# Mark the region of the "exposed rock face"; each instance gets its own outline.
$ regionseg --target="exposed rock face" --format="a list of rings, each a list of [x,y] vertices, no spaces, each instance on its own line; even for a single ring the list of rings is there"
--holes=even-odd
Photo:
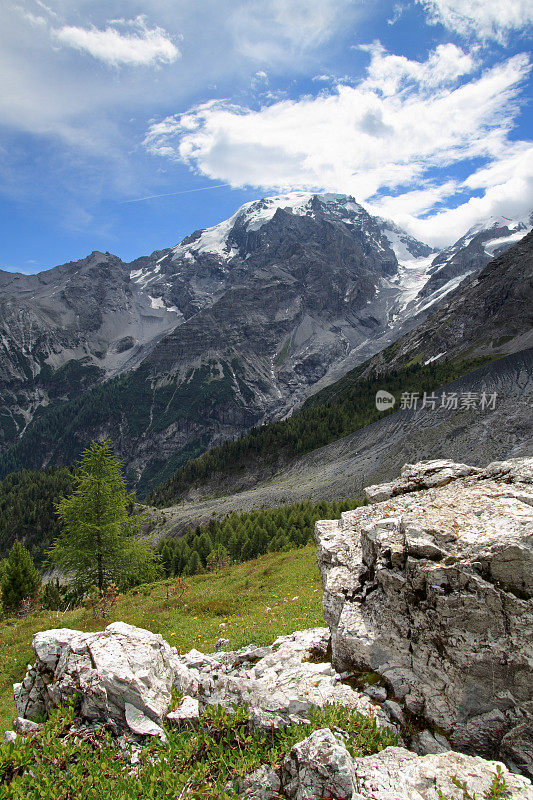
[[[342,741],[327,728],[316,731],[307,738],[293,747],[282,768],[282,783],[284,792],[290,800],[351,800],[355,791],[355,773],[353,760]]]
[[[14,686],[15,699],[19,716],[30,719],[64,703],[77,696],[81,704],[79,713],[84,719],[106,721],[111,719],[121,727],[142,735],[162,733],[160,727],[168,707],[174,674],[175,648],[171,648],[160,636],[120,622],[109,625],[103,632],[86,633],[65,629],[52,630],[35,634],[32,644],[37,658],[35,665],[29,669],[22,683]]]
[[[244,776],[238,780],[235,788],[241,796],[250,800],[278,800],[281,787],[279,778],[275,770],[271,766],[263,765],[260,768],[249,774]],[[229,788],[234,788],[231,784]]]
[[[94,252],[86,258],[62,265],[35,275],[0,273],[0,452],[16,440],[37,410],[49,404],[57,404],[78,398],[95,384],[104,379],[138,364],[157,340],[176,326],[179,316],[162,306],[154,307],[147,292],[142,293],[130,277],[130,266],[108,253]],[[141,262],[154,264],[161,254],[156,253]]]
[[[410,333],[398,339],[393,351],[387,350],[371,359],[368,370],[378,369],[384,372],[404,366],[415,358],[436,360],[442,357],[469,357],[503,352],[510,353],[517,352],[533,346],[533,230],[491,261],[480,271],[476,271],[462,282],[458,290],[449,294],[441,304],[433,306],[432,313]],[[428,291],[441,273],[439,270],[425,286]]]
[[[453,779],[466,784],[470,797],[485,798],[498,771],[507,788],[505,795],[506,800],[533,800],[533,787],[528,779],[510,772],[503,764],[454,752],[420,756],[401,747],[389,747],[374,755],[353,759],[342,741],[327,728],[315,732],[292,748],[283,764],[279,775],[270,767],[265,766],[239,780],[236,787],[242,797],[258,800],[272,800],[280,790],[291,800],[440,800],[440,791],[445,798],[459,798],[460,791]]]
[[[406,466],[399,480],[387,485],[368,489],[372,505],[344,513],[340,521],[318,522],[315,533],[324,592],[324,613],[332,634],[333,665],[340,670],[373,671],[382,678],[392,698],[403,705],[404,712],[443,730],[454,748],[491,757],[498,754],[527,774],[533,774],[524,728],[533,722],[533,683],[531,679],[533,612],[533,524],[532,459],[516,459],[479,469],[444,461]]]
[[[251,706],[250,723],[253,728],[267,730],[303,720],[311,707],[336,702],[367,715],[375,715],[385,723],[390,724],[386,715],[364,694],[341,682],[341,675],[334,670],[328,660],[326,653],[329,642],[329,631],[325,628],[316,628],[280,637],[269,647],[247,647],[240,650],[207,654],[194,650],[177,659],[174,685],[183,693],[198,698],[201,705],[222,705],[229,709],[234,704]],[[317,658],[318,662],[308,660],[312,657]]]
[[[483,798],[489,790],[496,771],[500,768],[508,789],[505,800],[533,800],[533,789],[529,780],[509,772],[504,765],[497,762],[488,762],[483,759],[454,752],[434,755],[427,755],[422,758],[403,748],[389,747],[375,755],[354,759],[357,788],[352,800],[428,800],[439,800],[439,790],[445,797],[458,798],[460,791],[452,781],[453,776],[466,783],[471,797]]]
[[[311,707],[336,702],[367,715],[377,716],[378,722],[394,727],[385,713],[364,694],[341,682],[341,677],[326,659],[330,632],[325,628],[311,629],[280,637],[269,647],[248,646],[239,650],[206,654],[193,650],[181,657],[159,636],[123,623],[113,623],[102,632],[86,634],[64,628],[35,634],[33,645],[37,658],[35,665],[29,668],[23,682],[13,687],[19,716],[30,719],[42,714],[77,695],[80,702],[80,716],[87,720],[111,721],[140,735],[162,735],[160,726],[166,717],[171,724],[197,723],[200,708],[206,704],[226,706],[250,704],[250,727],[268,730],[304,720]],[[172,684],[186,696],[180,708],[167,715]]]
[[[440,252],[433,261],[430,272],[431,276],[421,292],[421,296],[428,296],[447,282],[459,277],[463,277],[484,267],[490,260],[503,252],[511,245],[527,234],[533,226],[533,214],[519,220],[512,220],[504,218],[492,218],[472,228],[454,244]]]
[[[198,722],[200,712],[198,699],[186,696],[183,700],[178,709],[169,713],[166,718],[167,723],[174,724],[180,724],[185,723],[189,724]]]

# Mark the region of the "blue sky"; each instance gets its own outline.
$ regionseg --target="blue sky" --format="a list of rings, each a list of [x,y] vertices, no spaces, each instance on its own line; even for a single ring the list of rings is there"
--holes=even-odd
[[[532,79],[531,71],[532,0],[399,0],[150,0],[5,0],[0,11],[0,63],[3,85],[0,94],[0,269],[33,272],[82,257],[93,250],[108,250],[127,260],[173,244],[195,229],[212,225],[229,216],[242,202],[296,189],[348,192],[373,212],[392,218],[420,238],[440,247],[458,239],[472,224],[491,215],[523,217],[533,209]]]

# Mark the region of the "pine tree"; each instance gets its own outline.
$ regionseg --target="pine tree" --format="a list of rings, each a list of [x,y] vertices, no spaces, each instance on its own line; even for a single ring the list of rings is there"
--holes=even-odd
[[[63,497],[57,505],[57,511],[63,530],[48,552],[50,562],[68,576],[73,577],[76,585],[85,591],[95,584],[101,591],[111,583],[123,586],[154,579],[159,569],[158,558],[146,541],[136,536],[141,523],[140,517],[129,513],[134,498],[126,489],[126,485],[118,464],[111,454],[111,445],[108,440],[101,443],[93,442],[82,455],[76,480],[76,490],[68,497]]]
[[[186,574],[191,576],[197,574],[200,570],[201,566],[201,562],[197,551],[193,550],[189,559],[186,570]]]
[[[5,612],[17,610],[24,599],[33,599],[37,595],[41,582],[40,576],[27,549],[17,540],[13,546],[6,561],[1,586],[3,608]]]

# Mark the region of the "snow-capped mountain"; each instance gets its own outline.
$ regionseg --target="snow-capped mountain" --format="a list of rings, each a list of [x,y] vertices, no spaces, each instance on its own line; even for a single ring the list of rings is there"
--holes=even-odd
[[[384,268],[384,273],[395,274],[398,263],[408,263],[411,269],[413,263],[434,253],[430,247],[416,240],[390,222],[370,216],[351,196],[337,194],[318,194],[295,192],[245,204],[230,218],[208,229],[196,231],[153,264],[131,272],[132,281],[146,290],[165,308],[179,309],[187,316],[191,309],[188,304],[197,309],[209,305],[218,294],[242,279],[246,273],[256,267],[258,253],[268,262],[271,233],[283,219],[293,218],[294,224],[328,223],[343,231],[346,236],[356,239],[359,245],[377,253]]]
[[[489,237],[481,230],[450,252],[437,253],[388,221],[370,215],[352,196],[298,192],[244,204],[229,220],[189,235],[178,245],[127,264],[108,253],[94,253],[86,259],[28,277],[0,272],[0,379],[4,469],[74,459],[85,442],[98,435],[112,435],[133,477],[145,485],[187,458],[262,421],[283,416],[313,392],[394,341],[447,295],[472,269],[470,254],[482,239],[487,250],[499,238],[521,231],[492,226]]]
[[[441,251],[433,261],[430,278],[427,283],[422,294],[426,297],[434,294],[448,283],[453,281],[456,286],[468,275],[477,271],[487,264],[491,259],[499,255],[526,235],[533,227],[533,213],[523,218],[514,220],[504,217],[491,217],[479,222],[468,230],[466,234],[451,246]]]

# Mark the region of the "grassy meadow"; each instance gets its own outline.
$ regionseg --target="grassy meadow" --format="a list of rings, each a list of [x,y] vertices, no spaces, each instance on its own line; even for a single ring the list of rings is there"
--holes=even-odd
[[[11,684],[23,678],[27,664],[34,660],[31,644],[32,636],[38,631],[60,627],[86,631],[99,630],[114,621],[119,620],[159,633],[180,652],[186,652],[193,647],[205,652],[213,651],[218,637],[229,638],[232,649],[250,643],[269,644],[278,636],[303,628],[324,625],[321,606],[322,594],[314,543],[301,548],[268,554],[251,561],[227,567],[217,572],[192,576],[185,579],[189,589],[182,598],[167,597],[168,590],[174,585],[176,579],[168,579],[134,589],[121,596],[107,619],[94,619],[91,611],[81,608],[65,612],[43,611],[22,619],[0,619],[0,730],[10,729],[15,714]]]

